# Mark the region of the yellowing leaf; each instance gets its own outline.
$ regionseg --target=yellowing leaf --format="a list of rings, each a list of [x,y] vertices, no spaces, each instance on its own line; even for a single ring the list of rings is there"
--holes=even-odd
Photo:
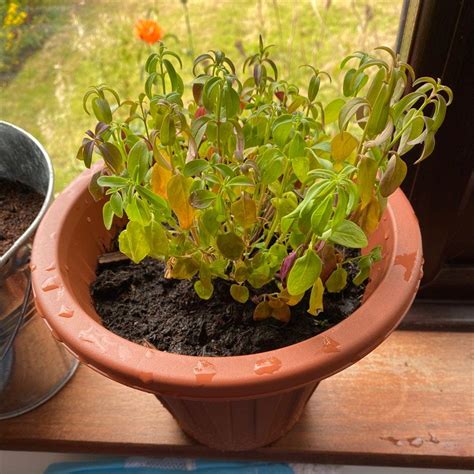
[[[291,312],[289,307],[287,304],[283,303],[283,304],[277,307],[272,307],[271,309],[271,313],[272,317],[282,322],[286,323],[290,320],[291,316]]]
[[[231,205],[231,211],[237,224],[238,224],[245,228],[249,228],[257,222],[256,207],[255,201],[247,194],[245,192],[240,198]]]
[[[324,287],[321,278],[318,278],[315,282],[313,286],[311,291],[308,311],[311,315],[316,316],[323,310],[323,301]]]
[[[378,226],[380,219],[381,213],[381,209],[380,204],[377,198],[373,196],[368,204],[362,211],[358,220],[358,224],[363,230],[366,235],[370,235],[375,231]]]
[[[380,192],[383,197],[387,197],[393,193],[401,184],[405,178],[407,171],[407,166],[405,162],[397,155],[393,155],[388,162],[387,168],[383,174],[380,183]]]
[[[250,274],[250,269],[243,262],[239,261],[235,263],[234,280],[239,283],[242,283],[247,279]]]
[[[167,187],[169,181],[172,175],[172,171],[157,163],[155,163],[152,169],[151,182],[152,187],[152,191],[156,194],[166,199],[168,198]]]
[[[358,172],[357,183],[361,201],[361,207],[364,208],[370,201],[372,197],[374,185],[376,177],[377,171],[377,162],[373,159],[369,157],[365,156],[361,158],[358,167]]]
[[[268,303],[269,302],[263,301],[262,301],[255,307],[253,315],[253,319],[257,321],[266,319],[270,317],[272,313],[272,309]]]
[[[374,197],[367,207],[367,215],[364,230],[368,236],[376,230],[380,222],[381,212],[379,200]]]
[[[219,234],[216,239],[216,243],[219,250],[224,257],[233,260],[238,260],[242,254],[244,250],[244,244],[241,238],[232,232],[227,232],[229,233]]]
[[[166,263],[165,278],[184,279],[189,279],[193,277],[197,272],[199,267],[195,261],[190,257],[171,257]]]
[[[295,306],[296,305],[301,301],[305,294],[306,293],[303,293],[299,295],[290,295],[287,290],[288,289],[284,289],[280,291],[279,298],[284,301],[287,305],[291,306]]]
[[[242,285],[232,284],[230,288],[230,293],[233,299],[238,302],[243,303],[247,302],[247,301],[249,297],[249,291],[247,287]]]
[[[357,147],[358,143],[357,139],[353,135],[348,132],[344,131],[336,135],[333,139],[331,143],[331,154],[333,158],[336,162],[341,162],[348,158],[352,151]]]
[[[187,178],[180,174],[173,175],[168,183],[167,188],[168,200],[173,211],[178,218],[180,227],[184,229],[189,229],[192,225],[195,213],[195,211],[189,202],[189,190],[192,182],[192,178]]]

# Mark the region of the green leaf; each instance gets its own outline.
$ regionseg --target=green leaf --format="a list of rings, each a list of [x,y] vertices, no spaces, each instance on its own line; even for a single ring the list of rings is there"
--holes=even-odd
[[[268,262],[262,260],[261,264],[253,268],[251,273],[248,277],[248,282],[255,288],[260,288],[271,281],[273,275],[272,270]]]
[[[401,184],[405,178],[407,171],[407,165],[399,156],[394,154],[390,159],[380,181],[380,185],[379,187],[380,193],[383,197],[387,197],[393,193]]]
[[[280,150],[273,148],[268,148],[257,160],[257,164],[260,169],[261,173],[261,182],[266,185],[270,184],[277,180],[281,176],[283,172],[282,157]]]
[[[206,232],[212,236],[216,236],[215,235],[220,227],[220,223],[218,219],[219,213],[214,209],[208,209],[202,213],[199,219],[200,225]]]
[[[201,299],[205,300],[209,300],[212,296],[214,289],[212,282],[209,280],[197,280],[194,284],[194,289],[197,294]]]
[[[174,120],[171,115],[171,113],[167,113],[163,119],[160,130],[160,138],[162,145],[167,146],[171,146],[175,143],[176,139],[176,129],[175,125]]]
[[[126,230],[122,231],[119,237],[119,245],[120,251],[129,257],[134,263],[138,263],[148,255],[150,249],[143,226],[137,222],[132,222],[132,221],[127,224]]]
[[[155,221],[152,221],[151,224],[145,227],[144,228],[145,235],[148,243],[149,249],[148,254],[152,257],[157,259],[161,259],[169,254],[169,243],[168,236],[165,230],[161,224]]]
[[[238,302],[243,304],[247,302],[249,298],[249,291],[247,287],[242,285],[232,284],[230,288],[230,293],[233,299]]]
[[[347,71],[344,77],[343,84],[343,94],[347,97],[352,95],[353,93],[352,82],[354,77],[356,73],[356,70],[352,68]]]
[[[347,281],[347,271],[343,267],[339,267],[334,270],[326,281],[325,285],[327,290],[332,293],[336,293],[342,291],[346,287]]]
[[[336,226],[346,218],[349,212],[348,209],[348,204],[349,200],[348,195],[344,188],[338,190],[337,195],[337,200],[335,208],[334,215],[332,221],[332,226]]]
[[[237,115],[240,110],[240,99],[239,95],[231,86],[223,88],[223,102],[225,114],[226,118],[229,119]]]
[[[149,166],[149,152],[146,143],[142,141],[139,141],[134,144],[129,153],[127,165],[130,177],[137,183],[141,183],[143,180],[148,170]]]
[[[112,120],[112,114],[109,103],[105,98],[99,97],[95,97],[92,101],[92,108],[97,119],[102,122],[109,124]]]
[[[351,221],[344,220],[334,229],[329,239],[330,240],[335,243],[349,248],[363,248],[368,245],[368,241],[366,236],[362,229],[358,225]]]
[[[226,186],[231,186],[229,187],[238,186],[245,186],[243,187],[250,186],[255,186],[255,183],[249,178],[245,176],[241,175],[233,178],[229,180],[226,184]]]
[[[137,195],[134,195],[131,199],[127,206],[125,210],[130,221],[136,222],[143,226],[149,225],[151,218],[151,214],[147,204]]]
[[[312,102],[314,101],[319,91],[320,83],[320,79],[317,75],[313,75],[310,80],[309,86],[308,89],[308,99]]]
[[[287,277],[287,290],[290,295],[299,295],[305,292],[310,288],[311,288],[319,276],[321,271],[322,263],[320,258],[313,249],[309,248],[302,257],[297,258]]]
[[[181,78],[176,72],[175,68],[174,67],[170,61],[166,59],[163,59],[163,64],[165,67],[168,73],[168,75],[170,79],[172,87],[172,90],[177,92],[180,95],[182,95],[184,91],[184,86],[183,82]]]
[[[192,207],[198,209],[203,209],[207,208],[212,205],[215,200],[217,196],[216,194],[208,190],[204,189],[193,191],[190,195],[189,201]]]
[[[323,199],[319,204],[314,210],[311,216],[311,227],[314,233],[319,236],[323,234],[325,230],[332,213],[334,196],[330,195]]]
[[[397,103],[393,105],[392,110],[392,116],[395,124],[397,124],[404,111],[411,109],[417,102],[425,99],[425,94],[418,91],[416,91],[408,94],[401,99]]]
[[[128,182],[126,178],[115,176],[101,176],[97,179],[97,182],[100,186],[104,187],[117,188],[122,188],[126,186],[127,186]]]
[[[186,164],[183,169],[183,175],[187,177],[197,176],[198,175],[204,171],[210,166],[208,161],[203,159],[196,159],[186,163]]]
[[[421,162],[431,155],[434,150],[435,144],[435,132],[431,131],[426,135],[426,136],[422,153],[420,157],[416,162],[415,160],[415,164],[417,164]]]
[[[154,85],[158,76],[157,72],[153,72],[147,77],[144,88],[147,97],[151,99],[153,95],[152,92],[153,85]]]
[[[447,104],[446,101],[443,96],[439,95],[438,94],[437,99],[438,99],[435,106],[435,111],[433,117],[434,122],[433,123],[432,130],[435,132],[439,129],[444,121],[446,113],[447,108]]]
[[[363,257],[358,262],[359,266],[359,270],[356,276],[352,280],[354,284],[358,286],[360,285],[370,276],[371,262],[370,258]]]
[[[390,90],[388,84],[383,84],[373,106],[366,126],[366,130],[369,138],[373,138],[383,131],[387,123],[390,109]]]
[[[308,178],[308,174],[310,167],[309,158],[305,156],[298,156],[293,158],[291,162],[292,167],[293,171],[300,182],[304,184]]]
[[[278,268],[286,257],[287,257],[288,253],[286,245],[281,244],[277,243],[274,243],[270,248],[268,254],[270,258],[271,265],[278,266]]]
[[[345,99],[339,98],[332,101],[325,107],[324,112],[324,122],[326,125],[332,123],[336,121],[341,110],[345,103]]]
[[[341,109],[339,115],[339,127],[340,131],[344,131],[352,118],[356,114],[358,110],[369,105],[366,99],[357,97],[348,101]]]
[[[244,250],[244,244],[241,238],[232,232],[217,235],[216,242],[217,246],[221,254],[226,258],[233,260],[238,260],[242,254]]]
[[[292,159],[297,157],[304,156],[305,152],[305,148],[306,144],[300,132],[296,132],[294,136],[290,142],[288,152],[289,158]]]
[[[114,214],[110,201],[106,202],[108,203],[105,203],[102,209],[103,217],[104,224],[107,230],[111,230]]]
[[[150,190],[140,185],[137,185],[136,188],[137,191],[142,198],[146,200],[157,210],[165,212],[167,214],[169,214],[169,207],[167,201],[163,198],[157,194]]]
[[[222,84],[223,79],[219,77],[213,77],[209,78],[206,82],[203,89],[202,100],[203,104],[207,111],[213,112],[217,112],[217,106],[219,98],[221,94]]]
[[[384,78],[386,73],[384,68],[382,66],[377,72],[373,78],[371,83],[368,89],[366,97],[370,105],[373,106],[382,86]]]
[[[235,174],[231,167],[225,164],[219,163],[213,166],[223,177],[233,177],[236,175]]]
[[[124,217],[123,216],[123,201],[120,192],[115,192],[110,196],[110,201],[111,207],[115,215],[116,215],[120,218]]]
[[[273,124],[272,133],[274,141],[281,149],[287,142],[293,129],[293,118],[290,114],[286,114],[277,118]]]

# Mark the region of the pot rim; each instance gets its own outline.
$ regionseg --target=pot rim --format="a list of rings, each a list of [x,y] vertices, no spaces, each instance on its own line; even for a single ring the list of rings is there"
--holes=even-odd
[[[97,314],[89,315],[77,301],[73,292],[64,282],[62,265],[58,258],[58,244],[66,217],[69,212],[77,212],[78,207],[87,195],[90,176],[96,169],[84,172],[57,197],[43,219],[35,237],[32,254],[32,263],[36,269],[31,275],[37,310],[43,316],[57,338],[82,361],[95,370],[114,380],[144,391],[194,399],[214,398],[219,399],[258,397],[289,390],[328,377],[355,363],[378,346],[395,328],[409,309],[418,289],[421,277],[422,257],[421,237],[417,219],[409,202],[400,189],[391,196],[383,219],[389,224],[393,246],[387,271],[373,292],[351,316],[328,330],[302,342],[276,350],[250,355],[226,357],[206,357],[182,355],[155,350],[126,340],[103,327]],[[55,276],[60,286],[56,291],[43,291],[41,287],[52,274],[50,270],[54,264],[59,270]],[[74,311],[74,316],[66,318],[57,316],[65,303]]]
[[[37,146],[47,166],[49,179],[47,191],[44,196],[44,200],[41,208],[34,220],[23,233],[3,255],[0,255],[0,268],[8,262],[10,258],[15,256],[18,250],[26,244],[33,234],[44,216],[53,199],[54,185],[54,173],[51,160],[45,149],[37,139],[29,133],[17,126],[8,122],[0,120],[0,126],[5,126],[13,129],[25,136]]]

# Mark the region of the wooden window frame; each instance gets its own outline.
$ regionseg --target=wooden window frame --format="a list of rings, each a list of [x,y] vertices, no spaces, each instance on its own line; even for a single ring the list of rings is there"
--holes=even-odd
[[[419,219],[423,237],[425,261],[424,269],[425,273],[419,297],[438,300],[474,300],[474,175],[473,171],[474,155],[474,93],[474,2],[467,0],[413,0],[406,4],[402,13],[403,29],[398,40],[398,48],[401,54],[415,69],[417,75],[438,77],[453,89],[455,98],[449,109],[445,122],[436,136],[436,147],[432,157],[420,165],[410,167],[403,189],[409,198]]]

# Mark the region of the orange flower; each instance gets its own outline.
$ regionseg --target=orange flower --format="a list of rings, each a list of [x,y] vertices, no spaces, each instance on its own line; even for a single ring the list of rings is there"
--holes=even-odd
[[[158,23],[153,20],[149,19],[141,19],[137,21],[135,27],[137,36],[140,39],[151,45],[161,40],[163,33],[161,28]]]

